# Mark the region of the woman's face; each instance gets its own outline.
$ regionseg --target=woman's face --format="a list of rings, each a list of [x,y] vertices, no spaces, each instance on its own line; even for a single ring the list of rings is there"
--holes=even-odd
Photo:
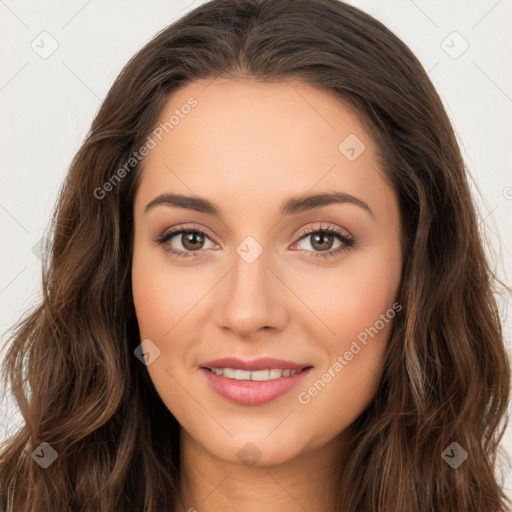
[[[401,306],[395,303],[401,276],[400,224],[397,197],[381,175],[374,145],[355,117],[331,95],[299,82],[266,83],[220,81],[191,83],[171,96],[152,135],[134,205],[135,231],[132,273],[134,301],[149,374],[158,394],[196,446],[223,461],[241,464],[251,457],[261,465],[281,463],[337,441],[370,402],[378,387],[392,323]],[[306,200],[308,196],[337,193],[335,197]],[[256,361],[265,357],[282,361]]]

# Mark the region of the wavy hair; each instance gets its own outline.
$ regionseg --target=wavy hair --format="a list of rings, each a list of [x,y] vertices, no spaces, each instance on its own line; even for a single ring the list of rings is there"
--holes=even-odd
[[[179,475],[179,424],[158,396],[145,368],[132,353],[140,341],[131,288],[130,273],[133,238],[133,201],[143,160],[134,163],[129,157],[146,141],[172,92],[198,79],[228,78],[275,82],[296,79],[327,92],[354,111],[378,147],[378,159],[399,199],[404,258],[399,297],[404,313],[396,317],[380,384],[374,399],[356,421],[357,431],[353,451],[337,488],[337,512],[499,512],[509,503],[496,477],[500,441],[505,428],[510,384],[510,370],[494,293],[497,280],[488,263],[463,160],[452,126],[440,99],[425,70],[407,46],[378,20],[354,7],[336,0],[214,0],[204,3],[161,31],[127,63],[107,94],[84,141],[71,164],[56,205],[43,270],[42,301],[13,326],[3,366],[3,382],[17,400],[25,425],[2,445],[0,456],[0,493],[16,512],[69,511],[94,512],[172,510],[177,502]],[[46,441],[59,455],[46,470],[37,465],[30,453]],[[466,461],[454,470],[441,455],[455,441],[469,453]],[[107,194],[97,193],[128,160],[131,165]]]

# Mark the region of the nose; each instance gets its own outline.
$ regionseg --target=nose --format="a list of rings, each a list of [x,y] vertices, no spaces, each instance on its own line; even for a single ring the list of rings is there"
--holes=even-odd
[[[237,253],[233,259],[233,266],[219,284],[218,297],[215,316],[219,327],[224,330],[230,330],[237,338],[251,338],[269,329],[282,330],[287,320],[287,311],[286,307],[287,293],[290,293],[274,270],[270,266],[264,250],[255,260],[245,258]]]

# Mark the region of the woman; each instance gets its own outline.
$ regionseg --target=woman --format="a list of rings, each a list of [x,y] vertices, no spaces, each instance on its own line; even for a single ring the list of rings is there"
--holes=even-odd
[[[495,477],[497,450],[508,400],[510,373],[484,251],[460,151],[442,103],[419,62],[399,39],[371,16],[335,0],[214,0],[197,8],[161,32],[129,62],[109,92],[68,172],[56,212],[50,259],[46,262],[43,302],[19,324],[3,365],[27,425],[3,446],[0,467],[1,504],[19,512],[36,510],[129,511],[301,510],[362,511],[504,511],[508,502]],[[24,389],[23,358],[31,394]]]

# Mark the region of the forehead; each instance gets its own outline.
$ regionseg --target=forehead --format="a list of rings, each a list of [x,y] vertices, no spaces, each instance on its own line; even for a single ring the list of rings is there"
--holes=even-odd
[[[193,82],[173,93],[162,110],[154,129],[160,129],[158,138],[154,137],[156,144],[144,160],[139,188],[140,195],[149,201],[154,195],[177,190],[183,193],[226,199],[248,206],[248,200],[261,207],[273,202],[273,198],[282,198],[300,194],[342,189],[346,193],[365,196],[365,201],[383,200],[392,193],[382,177],[382,171],[377,163],[376,148],[352,110],[334,95],[301,82],[289,81],[271,83],[227,80]],[[357,158],[346,152],[348,145],[355,149]]]

